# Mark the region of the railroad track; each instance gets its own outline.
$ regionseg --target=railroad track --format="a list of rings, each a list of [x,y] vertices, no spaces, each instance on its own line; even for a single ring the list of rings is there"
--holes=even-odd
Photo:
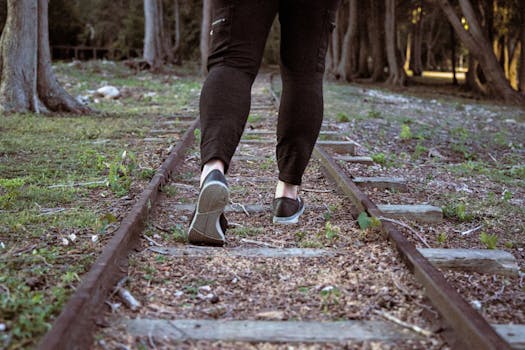
[[[229,176],[232,203],[227,208],[230,225],[226,248],[193,247],[184,243],[184,236],[198,191],[198,155],[194,140],[198,121],[183,122],[187,131],[141,196],[40,345],[41,349],[105,348],[132,348],[140,344],[147,348],[248,348],[263,342],[266,348],[280,348],[280,343],[294,343],[301,347],[338,348],[346,344],[350,349],[378,345],[384,348],[442,348],[444,344],[458,348],[501,349],[525,347],[524,326],[490,325],[456,291],[434,266],[494,274],[514,275],[519,272],[515,260],[505,252],[425,249],[425,240],[405,224],[406,220],[436,223],[442,219],[441,209],[427,205],[376,206],[365,193],[371,189],[406,191],[409,187],[402,178],[354,178],[337,164],[349,162],[365,167],[373,163],[370,158],[356,155],[357,144],[340,136],[337,129],[325,124],[314,153],[315,157],[306,173],[302,196],[307,204],[307,211],[297,226],[271,226],[270,206],[275,182],[274,140],[277,96],[273,93],[270,76],[258,77],[254,87],[252,111],[244,137],[232,163]],[[173,122],[169,121],[152,131],[150,142],[162,142]],[[128,291],[141,305],[121,305],[118,296]],[[354,220],[360,215],[362,223],[373,227],[361,231]]]

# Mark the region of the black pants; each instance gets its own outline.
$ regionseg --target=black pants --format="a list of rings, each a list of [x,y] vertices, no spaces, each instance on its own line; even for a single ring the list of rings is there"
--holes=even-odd
[[[276,151],[280,180],[299,186],[321,128],[323,113],[323,78],[329,35],[333,29],[339,0],[212,0],[212,12],[211,47],[208,62],[209,73],[202,90],[200,104],[200,113],[202,133],[201,144],[201,159],[202,165],[213,159],[221,159],[226,165],[226,171],[241,138],[250,109],[252,85],[259,69],[268,33],[277,13],[281,26],[281,73],[283,85],[277,128],[277,147]]]

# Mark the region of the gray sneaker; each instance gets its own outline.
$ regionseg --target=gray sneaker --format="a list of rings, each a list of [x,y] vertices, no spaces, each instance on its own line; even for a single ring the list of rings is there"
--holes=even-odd
[[[213,170],[205,179],[202,185],[192,220],[189,228],[188,239],[191,244],[206,245],[223,245],[225,242],[225,231],[227,226],[227,222],[223,214],[225,208],[229,201],[229,189],[224,175],[218,170]]]
[[[293,224],[297,223],[300,216],[304,211],[305,207],[304,202],[298,197],[296,200],[285,197],[281,197],[273,200],[273,223],[286,224]]]

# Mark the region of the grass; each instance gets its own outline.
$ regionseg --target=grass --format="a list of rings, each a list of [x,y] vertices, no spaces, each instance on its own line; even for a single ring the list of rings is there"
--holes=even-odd
[[[120,100],[101,100],[91,106],[103,113],[80,116],[47,116],[28,114],[1,115],[0,168],[0,322],[7,330],[0,333],[0,348],[13,349],[34,347],[77,286],[81,277],[91,266],[104,244],[118,225],[120,207],[119,197],[133,195],[133,187],[147,182],[154,174],[159,161],[145,154],[163,146],[146,145],[137,141],[146,136],[159,116],[180,113],[198,94],[200,82],[193,79],[176,79],[169,75],[152,75],[146,72],[135,75],[121,64],[105,64],[101,62],[89,62],[77,67],[58,63],[56,70],[60,80],[74,96],[88,94],[87,90],[93,90],[105,84],[116,86],[124,92]],[[143,97],[148,92],[154,92],[149,99]],[[171,236],[177,238],[179,234],[175,229]]]

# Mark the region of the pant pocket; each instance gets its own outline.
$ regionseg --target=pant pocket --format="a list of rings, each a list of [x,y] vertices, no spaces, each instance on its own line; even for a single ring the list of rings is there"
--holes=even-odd
[[[323,21],[323,28],[322,32],[318,51],[317,62],[317,72],[325,72],[325,65],[326,55],[328,47],[330,35],[335,28],[336,24],[336,11],[330,10],[326,10]]]
[[[215,9],[212,9],[210,36],[210,52],[208,56],[208,67],[213,64],[224,60],[226,52],[228,51],[231,39],[232,16],[233,10],[232,6],[228,6]]]

